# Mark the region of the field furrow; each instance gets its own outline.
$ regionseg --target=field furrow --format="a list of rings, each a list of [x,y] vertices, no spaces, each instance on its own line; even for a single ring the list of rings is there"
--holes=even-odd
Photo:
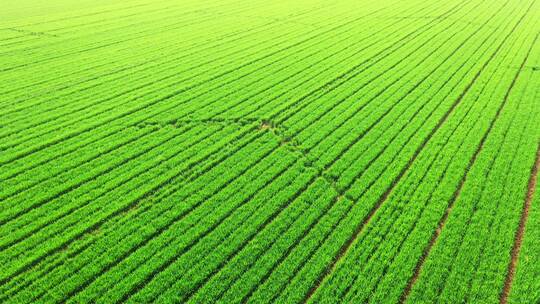
[[[353,1],[294,0],[290,1],[188,0],[79,0],[20,0],[4,4],[0,12],[0,215],[0,303],[537,303],[540,275],[538,168],[540,133],[540,4],[537,0]]]

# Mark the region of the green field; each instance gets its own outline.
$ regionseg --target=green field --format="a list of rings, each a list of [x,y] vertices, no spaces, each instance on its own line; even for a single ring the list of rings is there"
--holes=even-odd
[[[0,9],[0,303],[540,303],[540,192],[537,177],[540,164],[540,0],[384,0],[303,0],[249,1],[227,0],[19,0],[3,2]]]

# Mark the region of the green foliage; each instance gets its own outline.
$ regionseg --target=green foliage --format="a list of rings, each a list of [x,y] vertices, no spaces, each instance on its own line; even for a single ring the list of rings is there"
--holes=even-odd
[[[335,1],[309,0],[279,1],[139,0],[113,1],[13,0],[0,11],[0,281],[0,303],[151,303],[436,303],[535,303],[540,301],[539,195],[536,182],[540,136],[540,70],[540,4],[533,0],[519,1]]]

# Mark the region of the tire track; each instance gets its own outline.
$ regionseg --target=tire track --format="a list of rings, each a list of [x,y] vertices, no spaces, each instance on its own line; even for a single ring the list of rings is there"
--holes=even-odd
[[[514,244],[511,253],[511,258],[508,265],[507,274],[501,294],[499,303],[504,304],[508,303],[508,297],[511,290],[516,268],[519,261],[519,255],[526,227],[528,216],[532,201],[534,197],[537,183],[538,173],[540,165],[540,143],[537,149],[536,160],[532,169],[530,176],[523,208],[515,238]]]
[[[437,241],[454,206],[457,199],[460,195],[461,191],[470,171],[484,145],[486,140],[492,129],[503,108],[506,103],[510,93],[532,49],[533,42],[520,68],[516,74],[501,104],[497,110],[496,114],[488,129],[484,134],[475,152],[467,165],[467,169],[454,193],[450,202],[438,224],[430,240],[416,266],[413,274],[405,289],[403,294],[401,297],[401,303],[404,303],[407,299],[413,286],[420,274],[422,267],[430,252],[433,246]],[[534,1],[527,11],[516,24],[511,31],[493,54],[484,67],[495,57],[495,55],[502,47],[507,38],[512,34],[525,17],[534,3]],[[480,74],[480,72],[475,75],[475,80]]]
[[[346,254],[349,250],[352,244],[364,227],[368,225],[374,215],[380,207],[387,199],[398,183],[412,165],[420,153],[432,137],[446,121],[455,108],[460,104],[464,97],[478,78],[482,72],[495,56],[495,55],[502,46],[502,43],[499,46],[476,74],[456,100],[452,104],[450,108],[438,122],[428,135],[422,142],[406,165],[399,173],[397,177],[393,180],[391,185],[383,194],[362,222],[357,227],[354,231],[351,238],[341,247],[336,257],[333,261],[316,281],[319,282],[309,291],[304,300],[304,303],[308,301],[318,288],[320,284],[328,275],[334,271],[337,264]],[[514,28],[520,23],[518,22]],[[520,21],[525,17],[523,16]]]

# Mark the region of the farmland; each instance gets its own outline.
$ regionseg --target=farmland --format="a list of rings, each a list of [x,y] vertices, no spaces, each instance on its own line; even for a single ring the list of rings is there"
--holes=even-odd
[[[268,1],[208,0],[79,0],[20,0],[1,5],[0,18],[0,303],[540,303],[540,190],[537,182],[540,163],[540,0],[357,1],[285,0]]]

